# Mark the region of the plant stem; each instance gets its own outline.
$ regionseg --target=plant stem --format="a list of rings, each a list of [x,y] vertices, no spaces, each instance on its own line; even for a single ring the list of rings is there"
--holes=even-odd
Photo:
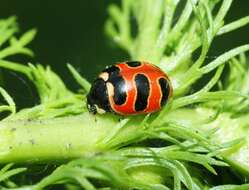
[[[42,162],[55,160],[59,162],[84,156],[88,157],[117,147],[140,137],[141,131],[138,124],[139,120],[132,120],[132,122],[128,123],[128,127],[121,128],[113,134],[113,130],[117,127],[119,117],[115,117],[107,114],[104,116],[98,116],[92,115],[87,112],[81,115],[59,118],[36,120],[25,120],[19,119],[0,121],[0,163],[19,162]],[[110,139],[107,142],[106,139]]]
[[[45,120],[31,121],[26,120],[22,121],[21,120],[13,121],[4,121],[0,123],[1,126],[0,131],[0,163],[19,162],[40,162],[48,160],[65,160],[83,156],[84,155],[90,155],[98,153],[101,150],[97,146],[97,141],[106,136],[113,126],[113,121],[109,118],[102,118],[100,122],[93,116],[86,113],[82,115]]]

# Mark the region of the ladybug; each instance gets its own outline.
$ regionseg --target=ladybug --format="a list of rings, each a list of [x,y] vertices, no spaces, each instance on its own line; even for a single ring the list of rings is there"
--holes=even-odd
[[[172,86],[168,76],[161,69],[154,65],[147,62],[133,61],[124,62],[108,67],[100,73],[98,77],[93,83],[89,93],[87,96],[87,105],[89,112],[94,114],[98,113],[113,112],[122,115],[129,115],[150,113],[158,111],[165,105],[168,100],[172,95]]]

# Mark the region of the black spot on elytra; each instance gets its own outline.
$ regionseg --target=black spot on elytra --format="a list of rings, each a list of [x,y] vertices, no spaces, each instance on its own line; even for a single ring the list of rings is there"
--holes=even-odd
[[[159,81],[160,86],[162,94],[161,102],[161,106],[165,105],[168,99],[169,94],[170,90],[170,87],[168,81],[164,78],[160,78]]]
[[[135,105],[135,109],[136,111],[140,111],[144,110],[147,106],[149,93],[150,93],[149,81],[145,75],[141,74],[137,74],[135,77],[135,81],[137,90],[137,95]]]
[[[137,67],[141,65],[141,62],[137,61],[130,61],[126,62],[127,65],[131,67]]]
[[[116,105],[121,105],[125,103],[127,95],[126,92],[125,80],[119,75],[114,75],[110,77],[108,81],[111,82],[114,87],[114,101]]]

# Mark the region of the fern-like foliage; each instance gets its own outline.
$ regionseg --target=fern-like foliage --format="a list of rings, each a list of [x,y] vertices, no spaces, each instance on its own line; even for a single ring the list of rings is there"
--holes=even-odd
[[[0,181],[1,189],[24,190],[38,190],[56,187],[71,190],[82,189],[91,190],[124,189],[201,190],[248,189],[248,184],[234,185],[225,183],[218,186],[214,178],[224,178],[216,172],[217,166],[221,170],[227,168],[235,170],[245,177],[249,175],[248,159],[249,155],[248,128],[248,103],[249,82],[247,60],[244,52],[249,51],[249,44],[242,45],[222,54],[210,62],[206,62],[206,57],[211,44],[215,37],[232,31],[249,23],[249,17],[245,17],[231,23],[225,24],[224,19],[232,4],[232,0],[190,0],[186,1],[174,0],[121,0],[121,6],[115,5],[109,5],[109,17],[106,23],[106,31],[110,38],[121,48],[128,52],[132,60],[147,60],[157,65],[168,73],[173,83],[174,96],[161,112],[144,116],[121,117],[116,115],[109,114],[93,116],[86,111],[86,95],[91,85],[69,64],[69,70],[82,89],[78,92],[73,92],[67,88],[62,79],[48,66],[29,64],[20,64],[8,60],[8,56],[19,53],[31,56],[34,54],[25,46],[34,38],[35,30],[29,31],[19,38],[13,37],[18,28],[13,17],[0,21],[0,68],[9,69],[23,74],[32,81],[38,92],[40,102],[32,107],[17,111],[14,99],[1,87],[0,92],[7,104],[0,106],[0,112],[8,111],[10,114],[0,122],[0,163],[7,164],[0,172]],[[45,173],[39,180],[30,179],[31,174],[26,171],[36,166],[40,163],[50,164],[55,162],[60,164],[49,174]],[[200,84],[199,79],[208,74],[212,78],[198,90],[194,90],[193,85]],[[221,79],[225,65],[230,71]],[[200,49],[199,57],[195,60],[192,55]],[[26,167],[14,167],[12,163],[21,163]]]

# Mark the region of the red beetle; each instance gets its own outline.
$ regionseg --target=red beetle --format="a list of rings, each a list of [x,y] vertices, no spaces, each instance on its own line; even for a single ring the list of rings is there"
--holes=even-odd
[[[164,106],[173,93],[172,86],[169,77],[161,69],[154,65],[147,62],[132,61],[128,62],[123,62],[109,67],[102,71],[98,78],[94,81],[89,93],[87,96],[87,105],[89,112],[93,113],[97,113],[112,112],[123,115],[140,114],[150,113],[158,111]]]

